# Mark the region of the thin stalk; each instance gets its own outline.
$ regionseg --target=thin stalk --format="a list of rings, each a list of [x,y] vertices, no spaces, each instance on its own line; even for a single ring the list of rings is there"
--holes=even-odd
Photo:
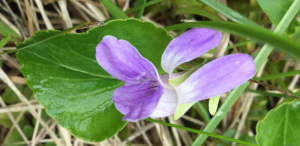
[[[134,17],[134,18],[141,19],[142,16],[144,11],[144,8],[142,8],[140,9],[136,11],[135,10]],[[137,3],[137,5],[141,5],[146,3],[146,0],[138,0]]]
[[[172,127],[180,129],[191,132],[197,133],[203,135],[211,136],[212,137],[226,140],[238,143],[254,146],[258,146],[258,145],[250,143],[244,141],[231,138],[220,135],[213,134],[211,133],[205,132],[198,130],[177,125],[168,123],[166,122],[161,121],[152,119],[150,118],[146,118],[148,119],[144,119],[151,122],[153,122],[164,125],[171,127]]]
[[[205,122],[206,124],[210,122],[210,120],[211,120],[207,110],[205,109],[201,102],[196,102],[195,106],[198,108],[201,116]]]
[[[110,0],[100,0],[101,3],[102,1],[102,3],[112,16],[116,19],[125,19],[129,17],[117,6]]]
[[[205,128],[203,131],[208,132],[212,132],[221,121],[224,117],[226,114],[231,108],[238,98],[249,84],[249,82],[246,83],[234,89],[229,96],[222,106],[220,108],[216,114]],[[300,7],[300,0],[295,0],[287,12],[282,19],[277,27],[274,31],[274,33],[281,34],[285,31],[296,14]],[[257,67],[256,71],[256,73],[265,60],[273,49],[273,47],[267,44],[265,44],[257,56],[254,61],[255,61]],[[204,135],[200,135],[194,142],[191,146],[197,146],[202,145],[207,138],[209,136]]]
[[[160,2],[165,1],[163,0],[152,0],[152,1],[139,5],[128,10],[123,13],[127,13],[126,14],[133,12],[144,8],[148,6],[153,5]]]

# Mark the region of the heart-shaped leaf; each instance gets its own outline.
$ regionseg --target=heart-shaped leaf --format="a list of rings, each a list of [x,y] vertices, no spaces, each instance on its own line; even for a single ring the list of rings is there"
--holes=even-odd
[[[259,145],[264,146],[289,146],[300,145],[300,127],[299,123],[300,119],[300,101],[294,101],[290,103],[285,103],[281,105],[275,109],[270,111],[264,119],[258,123],[256,127],[257,131],[256,140]]]
[[[27,80],[27,83],[34,92],[37,100],[47,109],[47,113],[52,117],[57,120],[59,124],[71,131],[74,136],[82,138],[87,141],[100,141],[112,136],[125,126],[126,122],[121,120],[123,116],[115,107],[112,100],[112,95],[114,90],[124,83],[110,76],[105,70],[100,67],[95,58],[96,47],[105,35],[111,35],[129,42],[138,49],[141,54],[155,65],[159,72],[163,72],[160,66],[160,58],[165,48],[172,39],[163,28],[158,28],[151,23],[133,19],[126,20],[117,20],[111,21],[102,26],[94,28],[85,33],[80,34],[66,33],[62,33],[58,31],[42,31],[36,32],[34,36],[28,39],[22,44],[17,45],[18,49],[24,48],[17,53],[17,57],[22,65],[21,71]]]

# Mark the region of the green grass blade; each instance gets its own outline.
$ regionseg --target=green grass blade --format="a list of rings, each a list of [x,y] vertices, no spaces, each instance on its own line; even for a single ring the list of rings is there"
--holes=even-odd
[[[129,17],[117,6],[110,0],[100,0],[101,3],[102,1],[102,3],[112,16],[116,19],[125,19]]]
[[[3,22],[0,20],[0,34],[4,35],[2,36],[6,36],[10,35],[10,40],[14,42],[21,42],[20,36],[7,25]]]
[[[220,135],[213,134],[211,133],[205,132],[198,130],[194,130],[196,129],[189,128],[182,126],[177,125],[168,123],[166,122],[155,120],[150,118],[146,118],[148,119],[144,119],[148,121],[157,123],[172,127],[173,127],[187,131],[196,133],[209,136],[216,138],[222,139],[238,143],[248,145],[254,146],[258,146],[258,145],[250,143],[244,141],[231,138]]]
[[[244,16],[228,7],[215,0],[199,0],[209,6],[223,15],[233,21],[238,23],[248,25],[257,26],[261,27],[258,24],[250,20]]]
[[[202,104],[201,102],[196,102],[195,105],[198,109],[202,118],[204,119],[205,123],[209,123],[210,121],[211,120],[208,112]]]
[[[10,39],[11,38],[9,34],[7,36],[3,38],[0,42],[0,49],[5,46]]]
[[[123,13],[126,13],[127,14],[138,10],[144,8],[148,6],[153,5],[160,2],[165,1],[163,0],[152,0],[152,1],[145,3],[141,5],[139,5],[128,10]]]
[[[144,11],[144,8],[142,8],[140,9],[136,11],[135,10],[134,17],[134,18],[141,19],[142,16]],[[146,2],[146,0],[138,0],[137,3],[139,5],[145,4]]]
[[[175,13],[176,15],[181,14],[195,14],[199,15],[204,16],[214,21],[224,21],[224,19],[223,19],[216,13],[206,9],[197,7],[185,7],[177,9]]]
[[[284,94],[280,94],[267,92],[265,91],[259,90],[245,89],[245,91],[247,91],[259,94],[263,96],[269,96],[281,98],[281,97],[290,98],[291,98],[291,97]]]
[[[259,81],[266,80],[267,80],[279,78],[293,76],[298,75],[300,74],[300,70],[295,70],[297,71],[291,71],[283,73],[269,75],[256,78],[253,79]]]
[[[245,41],[234,44],[235,47],[239,47],[247,44],[247,43],[254,42],[254,40],[248,40],[246,41]],[[229,46],[225,49],[230,49],[233,47]]]

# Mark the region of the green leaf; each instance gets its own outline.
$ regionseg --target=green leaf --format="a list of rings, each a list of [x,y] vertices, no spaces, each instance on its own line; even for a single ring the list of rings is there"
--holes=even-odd
[[[30,125],[24,125],[23,129],[24,135],[28,138],[32,137],[34,130],[34,128]]]
[[[3,34],[1,35],[8,37],[6,36],[10,35],[9,40],[16,42],[20,42],[20,36],[7,25],[3,22],[0,20],[0,34]],[[0,48],[2,48],[1,46]]]
[[[176,110],[174,114],[174,120],[176,120],[183,116],[187,111],[189,109],[196,103],[194,102],[185,104],[179,104],[178,102],[176,109]]]
[[[114,90],[124,83],[110,76],[105,70],[100,67],[95,58],[96,47],[105,35],[111,35],[117,38],[129,41],[132,45],[138,49],[141,54],[155,65],[159,72],[163,72],[160,66],[160,59],[164,50],[173,37],[169,36],[165,30],[161,28],[157,28],[154,24],[134,19],[128,19],[126,20],[117,20],[111,21],[102,26],[94,28],[85,33],[80,34],[66,33],[61,33],[58,31],[42,31],[36,32],[34,36],[28,39],[22,44],[18,44],[18,48],[23,47],[23,49],[16,54],[22,66],[21,71],[26,79],[29,86],[35,93],[35,98],[47,109],[47,113],[52,117],[57,120],[59,124],[71,131],[74,136],[82,138],[87,141],[100,141],[112,136],[121,129],[123,128],[126,122],[122,120],[123,115],[116,110],[112,100],[112,95]]]
[[[5,103],[14,104],[12,103],[20,102],[20,100],[14,91],[11,91],[13,90],[9,87],[5,89],[3,95],[2,93],[2,98]],[[16,86],[19,90],[20,91],[22,92],[24,96],[28,99],[32,96],[32,92],[29,87],[25,85],[26,86],[22,85],[16,85]]]
[[[5,146],[15,146],[17,145],[15,144],[9,144],[11,143],[20,142],[24,141],[24,140],[20,134],[19,133],[17,129],[14,129],[14,130],[11,134],[4,142]],[[25,136],[29,139],[33,134],[34,128],[30,125],[24,125],[22,129],[23,132]],[[19,144],[17,146],[24,146],[27,144]]]
[[[220,96],[219,94],[218,96],[216,96],[212,98],[209,99],[209,111],[211,115],[215,115],[216,112],[218,107]]]
[[[257,130],[256,140],[259,145],[264,146],[285,146],[300,145],[300,127],[299,123],[300,117],[300,101],[294,101],[290,103],[286,103],[281,105],[275,109],[271,110],[265,118],[257,124],[256,128]]]
[[[6,113],[2,113],[1,115],[0,113],[0,121],[1,125],[6,126],[4,127],[10,128],[13,124],[11,120],[7,114]],[[20,121],[19,120],[18,124],[21,128],[23,126],[25,121],[24,117],[22,117]],[[18,117],[19,113],[20,112],[13,112],[12,114],[15,119]]]
[[[3,38],[0,42],[0,49],[6,45],[10,39],[11,37],[12,36],[8,34],[5,38],[4,36]]]
[[[5,146],[26,146],[26,144],[20,144],[14,145],[16,144],[9,144],[12,143],[17,142],[24,141],[23,139],[19,133],[15,128],[11,134],[4,143]]]

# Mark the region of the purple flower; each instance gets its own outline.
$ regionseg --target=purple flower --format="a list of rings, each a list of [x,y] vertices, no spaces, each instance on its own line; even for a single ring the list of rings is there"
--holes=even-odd
[[[219,45],[222,36],[215,30],[200,28],[196,28],[188,31],[177,37],[170,42],[163,54],[161,60],[161,65],[164,71],[169,74],[163,75],[159,75],[154,65],[149,61],[140,55],[136,48],[128,42],[124,40],[119,40],[112,36],[105,36],[96,48],[96,58],[101,67],[105,69],[109,74],[116,78],[125,82],[125,85],[116,89],[113,94],[113,100],[117,109],[124,115],[123,120],[132,122],[149,117],[165,117],[174,114],[178,104],[183,104],[190,103],[211,98],[226,92],[244,83],[254,75],[255,71],[255,64],[252,58],[248,55],[239,53],[219,58],[209,62],[193,73],[184,81],[179,85],[175,86],[168,83],[169,79],[176,78],[177,75],[172,73],[175,68],[182,63],[190,61]]]

